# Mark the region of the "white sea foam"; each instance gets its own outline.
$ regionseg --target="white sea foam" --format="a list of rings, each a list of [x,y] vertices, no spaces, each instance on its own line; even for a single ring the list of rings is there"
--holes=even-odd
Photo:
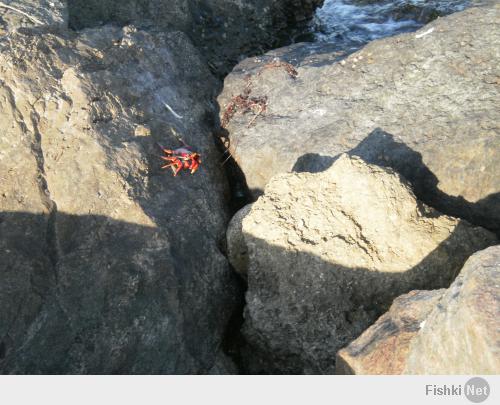
[[[316,27],[316,41],[338,43],[340,47],[345,49],[358,47],[372,40],[405,32],[417,31],[428,20],[430,15],[443,15],[464,9],[468,4],[470,0],[345,0],[326,0],[322,8],[317,11],[315,21]]]

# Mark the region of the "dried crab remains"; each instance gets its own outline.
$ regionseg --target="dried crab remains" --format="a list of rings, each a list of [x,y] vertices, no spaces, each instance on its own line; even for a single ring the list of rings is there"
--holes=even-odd
[[[231,98],[230,102],[225,107],[221,120],[221,124],[222,128],[226,128],[229,123],[236,113],[244,114],[250,111],[254,112],[254,116],[247,125],[248,128],[254,123],[256,119],[266,111],[268,106],[268,96],[250,97],[252,90],[252,77],[250,74],[245,77],[246,84],[242,93]],[[298,73],[294,66],[289,63],[279,60],[275,60],[263,66],[263,67],[255,77],[259,77],[264,70],[274,68],[283,68],[292,79],[297,79]]]

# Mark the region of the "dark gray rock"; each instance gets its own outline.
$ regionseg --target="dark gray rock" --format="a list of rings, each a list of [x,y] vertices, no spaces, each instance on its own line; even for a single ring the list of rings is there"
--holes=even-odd
[[[85,27],[94,26],[107,22],[115,22],[121,24],[133,24],[140,27],[148,27],[164,31],[179,30],[187,33],[209,62],[214,70],[220,73],[224,73],[244,56],[266,50],[287,39],[280,37],[295,24],[305,21],[311,17],[316,7],[322,4],[324,0],[280,0],[276,1],[262,0],[243,2],[239,0],[205,0],[201,1],[187,0],[68,0],[71,27],[79,29]]]
[[[208,373],[215,365],[225,328],[237,302],[236,278],[218,247],[224,240],[227,221],[225,179],[206,116],[216,110],[213,101],[216,82],[190,41],[180,32],[153,35],[133,29],[107,26],[77,34],[68,32],[57,34],[40,29],[23,29],[0,38],[0,287],[0,373]],[[195,176],[183,173],[174,178],[171,172],[162,170],[159,143],[167,147],[180,147],[176,133],[202,155],[202,166]],[[162,105],[165,100],[183,119],[178,119]]]
[[[253,112],[235,114],[227,126],[231,152],[245,175],[249,187],[257,197],[274,174],[293,170],[317,172],[329,166],[339,154],[350,151],[369,162],[392,167],[412,183],[418,198],[447,214],[460,217],[500,233],[500,137],[498,124],[500,117],[498,106],[500,69],[500,50],[499,4],[470,9],[436,20],[419,31],[373,42],[349,57],[332,51],[332,45],[302,44],[273,51],[263,56],[242,61],[225,80],[224,90],[219,99],[222,118],[232,98],[250,90],[250,97],[267,98],[267,110],[256,118]],[[290,62],[299,72],[295,79],[283,68],[269,65],[276,58]]]

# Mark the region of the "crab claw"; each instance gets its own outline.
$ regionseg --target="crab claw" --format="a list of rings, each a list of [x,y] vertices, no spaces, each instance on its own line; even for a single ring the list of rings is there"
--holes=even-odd
[[[165,165],[161,167],[162,169],[170,167],[172,170],[174,176],[176,176],[183,167],[183,163],[178,157],[174,156],[171,156],[167,157],[163,157],[161,158],[169,162]]]

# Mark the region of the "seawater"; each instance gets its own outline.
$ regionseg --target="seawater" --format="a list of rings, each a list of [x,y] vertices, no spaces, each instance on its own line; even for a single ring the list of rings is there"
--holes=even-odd
[[[356,49],[372,40],[406,32],[415,31],[435,18],[463,10],[474,2],[474,0],[325,0],[324,6],[317,10],[315,17],[310,27],[315,42],[336,43],[341,50]]]

